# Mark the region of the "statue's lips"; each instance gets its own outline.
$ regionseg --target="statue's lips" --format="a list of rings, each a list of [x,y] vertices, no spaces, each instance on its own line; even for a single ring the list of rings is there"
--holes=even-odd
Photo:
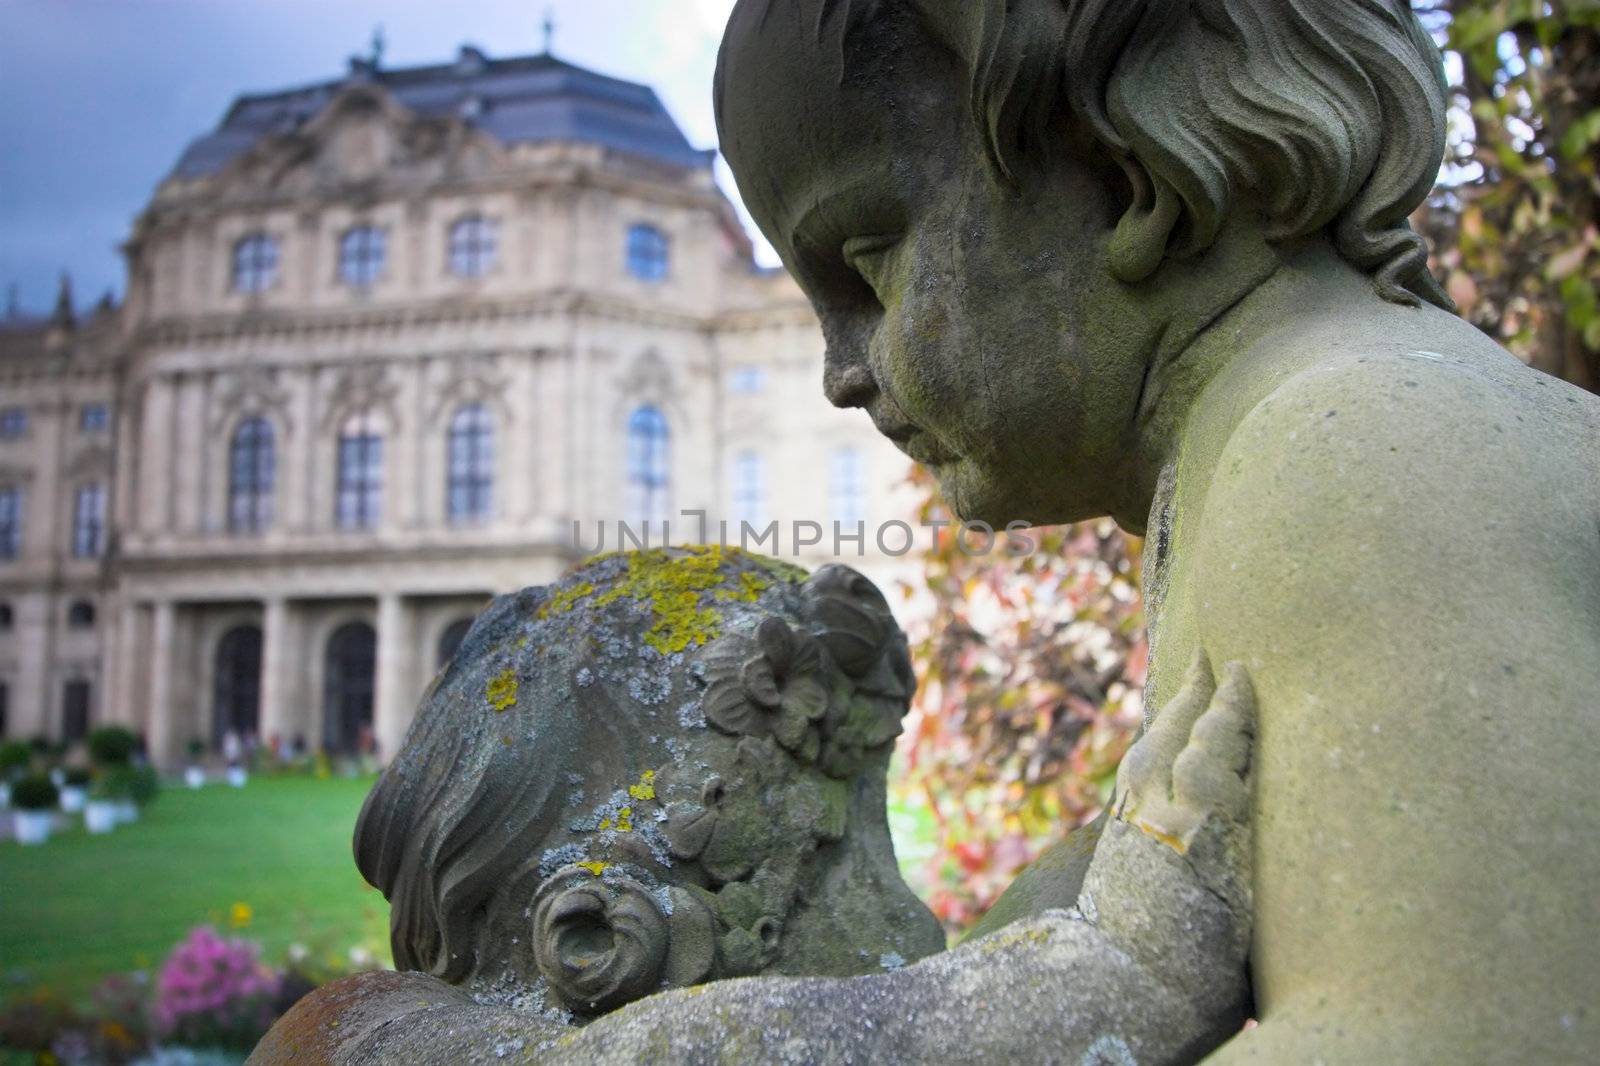
[[[915,425],[908,423],[886,423],[874,418],[874,423],[880,433],[892,442],[896,447],[913,460],[926,466],[936,466],[946,464],[954,460],[956,456]]]

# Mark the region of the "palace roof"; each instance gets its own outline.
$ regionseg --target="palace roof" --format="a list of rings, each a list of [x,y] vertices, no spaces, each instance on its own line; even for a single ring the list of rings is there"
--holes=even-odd
[[[355,58],[348,77],[280,92],[239,96],[217,128],[189,144],[174,170],[174,177],[193,178],[216,173],[267,135],[291,133],[315,117],[343,89],[357,81],[379,85],[406,108],[427,117],[456,116],[507,144],[562,140],[591,143],[683,168],[709,168],[715,152],[693,148],[651,87],[599,74],[545,54],[492,60],[472,46],[463,46],[455,63],[385,70]]]

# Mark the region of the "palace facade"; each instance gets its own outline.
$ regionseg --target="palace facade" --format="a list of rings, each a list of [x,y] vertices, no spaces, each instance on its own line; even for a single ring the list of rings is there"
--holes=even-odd
[[[358,61],[337,81],[235,100],[218,126],[187,148],[131,229],[126,300],[79,319],[65,298],[51,318],[0,320],[0,731],[72,741],[106,721],[142,731],[157,762],[172,766],[193,739],[215,747],[227,731],[346,753],[373,737],[384,756],[397,750],[421,691],[489,596],[554,579],[619,522],[674,519],[673,540],[694,539],[680,511],[703,511],[715,523],[875,522],[908,468],[859,412],[834,411],[821,396],[822,335],[806,301],[786,273],[756,268],[749,239],[712,175],[714,153],[693,148],[650,88],[600,75],[546,55],[495,60],[467,46],[450,65],[388,70]],[[835,547],[826,537],[800,561],[815,566]]]

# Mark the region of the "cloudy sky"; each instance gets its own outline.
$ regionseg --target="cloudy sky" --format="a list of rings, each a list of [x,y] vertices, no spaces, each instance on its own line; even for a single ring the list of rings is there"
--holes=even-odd
[[[697,147],[715,145],[709,92],[718,38],[734,0],[0,0],[0,292],[15,283],[24,311],[39,312],[49,308],[61,270],[71,272],[80,303],[90,303],[109,288],[121,296],[124,272],[117,248],[132,220],[188,141],[216,124],[236,94],[279,89],[340,76],[351,54],[367,52],[375,26],[383,27],[385,66],[447,62],[462,42],[474,43],[493,57],[540,51],[546,9],[556,18],[555,52],[570,61],[654,86]]]

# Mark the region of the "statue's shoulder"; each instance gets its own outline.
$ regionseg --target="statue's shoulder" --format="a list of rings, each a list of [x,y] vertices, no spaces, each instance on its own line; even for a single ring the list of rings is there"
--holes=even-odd
[[[352,1051],[359,1048],[381,1028],[416,1012],[466,1002],[461,992],[425,974],[370,971],[334,981],[304,996],[278,1021],[257,1046],[248,1061],[251,1066],[274,1066],[281,1063],[335,1063],[348,1060]]]
[[[1526,510],[1558,485],[1567,493],[1587,479],[1585,471],[1600,440],[1600,398],[1527,367],[1484,337],[1448,337],[1431,345],[1403,338],[1354,343],[1324,337],[1295,370],[1278,381],[1232,426],[1215,473],[1213,497],[1285,522],[1318,521],[1317,509],[1361,510],[1375,529],[1417,522],[1425,529],[1466,507]],[[1527,476],[1536,466],[1552,484]]]

